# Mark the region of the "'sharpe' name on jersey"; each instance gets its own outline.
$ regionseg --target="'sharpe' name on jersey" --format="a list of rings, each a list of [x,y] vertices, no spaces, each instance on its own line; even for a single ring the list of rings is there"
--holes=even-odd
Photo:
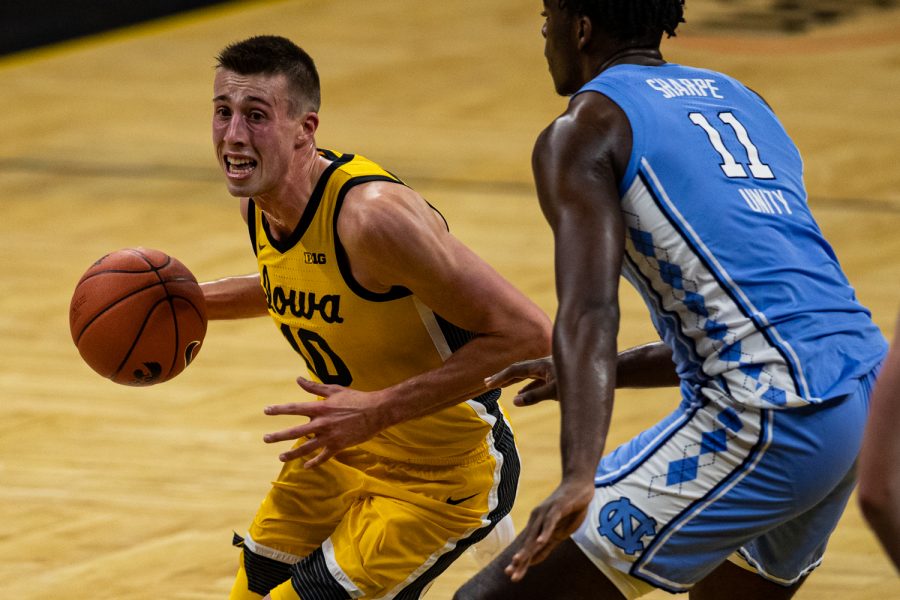
[[[345,320],[339,315],[340,303],[340,295],[334,294],[326,294],[317,299],[315,292],[308,292],[291,289],[286,291],[282,287],[277,285],[273,288],[270,281],[267,267],[263,266],[262,283],[266,295],[268,307],[280,315],[284,315],[289,311],[293,316],[309,320],[317,313],[326,323],[341,323]]]
[[[711,97],[721,99],[725,98],[719,94],[719,89],[714,79],[692,78],[652,78],[645,81],[653,89],[662,94],[665,99],[685,96],[706,97]]]

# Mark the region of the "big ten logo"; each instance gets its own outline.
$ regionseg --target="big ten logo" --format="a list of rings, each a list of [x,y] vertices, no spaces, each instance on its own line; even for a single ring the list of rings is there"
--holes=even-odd
[[[322,264],[326,264],[326,256],[324,253],[304,252],[304,262],[307,264],[314,264],[318,265]]]

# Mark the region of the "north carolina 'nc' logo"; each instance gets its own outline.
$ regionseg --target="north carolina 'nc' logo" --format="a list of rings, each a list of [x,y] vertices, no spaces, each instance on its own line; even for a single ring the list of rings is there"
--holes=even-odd
[[[601,535],[607,538],[614,544],[628,554],[633,555],[645,549],[641,538],[656,535],[656,521],[634,506],[626,496],[602,506],[599,513],[599,526],[597,530]]]

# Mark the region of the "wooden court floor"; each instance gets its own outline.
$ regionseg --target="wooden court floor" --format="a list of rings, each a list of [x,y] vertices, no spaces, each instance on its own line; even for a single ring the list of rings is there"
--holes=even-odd
[[[232,530],[243,531],[278,468],[277,449],[261,443],[262,435],[285,425],[261,414],[263,405],[302,396],[292,380],[303,368],[267,320],[212,324],[198,360],[177,380],[150,389],[130,389],[104,381],[82,364],[69,336],[66,314],[74,283],[93,260],[110,250],[131,246],[157,247],[179,258],[202,280],[252,271],[254,264],[235,201],[228,196],[216,170],[209,130],[214,55],[226,44],[254,33],[278,33],[294,38],[316,58],[324,81],[319,145],[367,155],[407,180],[445,213],[453,231],[551,314],[555,311],[551,238],[535,202],[528,163],[534,137],[566,104],[553,94],[542,53],[540,3],[514,0],[431,2],[412,0],[321,2],[301,0],[236,4],[84,41],[0,59],[0,190],[0,552],[0,597],[23,600],[52,598],[208,600],[227,597],[238,553],[229,546]],[[887,336],[892,334],[900,299],[900,170],[895,165],[900,146],[900,11],[863,11],[842,22],[790,36],[768,32],[716,31],[690,24],[665,46],[669,59],[724,70],[743,79],[772,103],[804,154],[812,208],[863,301]],[[824,560],[797,598],[867,600],[900,598],[899,580],[851,503]],[[514,516],[519,526],[559,479],[555,404],[509,410],[520,440],[525,470]],[[610,446],[627,439],[675,406],[673,390],[622,393],[618,396]],[[653,332],[636,295],[624,288],[621,347],[650,340]],[[428,597],[444,599],[476,569],[466,556],[438,580]],[[723,8],[711,0],[688,0],[689,23]]]

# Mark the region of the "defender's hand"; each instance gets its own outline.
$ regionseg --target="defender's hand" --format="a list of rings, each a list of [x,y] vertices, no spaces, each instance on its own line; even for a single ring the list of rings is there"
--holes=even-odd
[[[534,379],[520,390],[513,400],[514,404],[518,406],[525,406],[535,404],[542,401],[556,399],[557,393],[555,371],[552,357],[548,356],[543,358],[519,362],[512,365],[485,380],[488,388],[504,387],[528,379]]]
[[[586,515],[588,507],[594,495],[594,488],[592,480],[581,483],[569,483],[564,480],[550,496],[532,511],[527,525],[520,536],[521,541],[520,546],[504,570],[514,583],[522,579],[530,566],[544,560],[558,544],[566,539],[580,526]]]

